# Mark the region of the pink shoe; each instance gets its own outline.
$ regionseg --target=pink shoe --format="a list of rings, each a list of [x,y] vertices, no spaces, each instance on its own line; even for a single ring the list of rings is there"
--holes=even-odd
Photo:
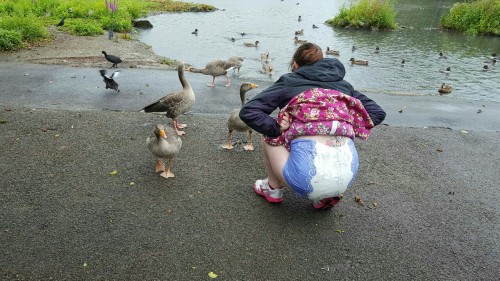
[[[253,188],[256,193],[264,197],[268,202],[273,203],[281,203],[282,201],[283,189],[274,189],[270,188],[268,181],[268,179],[263,179],[265,180],[257,180],[255,183]]]
[[[313,206],[315,209],[322,210],[330,209],[331,208],[338,203],[342,198],[342,196],[338,196],[340,197],[333,197],[325,198],[319,201],[313,201]]]

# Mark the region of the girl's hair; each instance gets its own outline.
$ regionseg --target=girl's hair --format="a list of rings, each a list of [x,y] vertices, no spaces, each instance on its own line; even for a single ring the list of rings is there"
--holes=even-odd
[[[312,64],[323,59],[323,53],[321,48],[317,45],[313,43],[305,43],[298,47],[298,48],[294,54],[290,63],[290,67],[293,71],[293,63],[295,62],[300,67],[304,65],[307,65]]]

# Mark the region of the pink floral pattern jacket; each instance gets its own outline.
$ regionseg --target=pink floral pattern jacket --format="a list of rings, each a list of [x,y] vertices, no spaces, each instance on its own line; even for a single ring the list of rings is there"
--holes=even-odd
[[[371,134],[370,129],[374,127],[374,124],[360,101],[355,98],[332,89],[312,88],[294,97],[278,114],[277,121],[279,124],[283,117],[284,113],[288,112],[290,116],[290,127],[278,137],[274,138],[266,137],[265,141],[272,145],[283,145],[290,151],[290,145],[292,140],[299,136],[308,135],[329,135],[344,136],[353,139],[357,137],[365,139]]]

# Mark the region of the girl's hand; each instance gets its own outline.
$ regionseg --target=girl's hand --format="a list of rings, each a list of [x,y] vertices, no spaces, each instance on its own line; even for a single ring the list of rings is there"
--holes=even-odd
[[[280,128],[281,132],[286,131],[290,126],[290,116],[288,112],[284,112],[284,113],[279,125],[280,125]]]

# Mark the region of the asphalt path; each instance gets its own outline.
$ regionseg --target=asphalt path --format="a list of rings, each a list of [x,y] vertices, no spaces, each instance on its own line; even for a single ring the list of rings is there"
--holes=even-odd
[[[145,147],[145,140],[156,123],[168,123],[164,116],[138,112],[142,106],[179,87],[175,72],[125,68],[119,76],[120,94],[105,89],[96,69],[2,63],[0,67],[0,211],[0,279],[5,280],[214,280],[264,280],[498,280],[500,255],[499,162],[498,105],[456,100],[441,96],[407,97],[369,94],[389,112],[385,123],[375,128],[367,141],[355,140],[361,160],[358,178],[341,203],[330,211],[314,211],[309,202],[287,190],[282,204],[271,205],[252,191],[253,180],[264,177],[260,144],[256,135],[256,150],[252,152],[241,150],[244,134],[235,135],[236,148],[230,152],[220,147],[227,135],[225,124],[227,110],[238,106],[237,88],[240,81],[235,77],[232,87],[206,88],[209,77],[189,73],[188,78],[197,95],[197,103],[191,114],[181,117],[188,126],[180,155],[174,162],[175,179],[164,179],[154,172],[154,160]]]

